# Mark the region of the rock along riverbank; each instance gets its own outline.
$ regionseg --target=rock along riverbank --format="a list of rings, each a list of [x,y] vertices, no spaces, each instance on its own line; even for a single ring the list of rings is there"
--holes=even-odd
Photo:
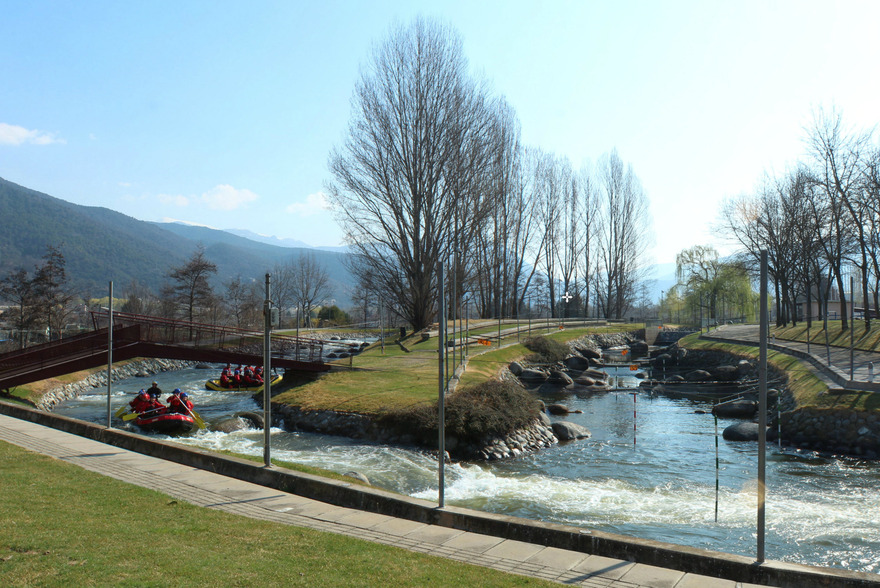
[[[162,359],[144,359],[113,367],[111,373],[111,381],[114,382],[134,377],[142,377],[146,378],[157,373],[188,368],[194,366],[196,362]],[[84,391],[95,388],[106,387],[107,383],[107,374],[106,369],[88,376],[82,380],[50,389],[43,395],[35,405],[40,409],[50,411],[61,402],[76,397]]]

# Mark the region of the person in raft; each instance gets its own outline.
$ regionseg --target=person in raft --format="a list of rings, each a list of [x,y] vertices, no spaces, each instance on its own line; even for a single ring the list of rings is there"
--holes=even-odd
[[[149,392],[152,388],[147,390],[150,400],[150,405],[147,411],[157,413],[165,412],[167,408],[161,401],[160,396],[161,391],[157,392]]]
[[[141,389],[134,399],[130,403],[131,411],[135,413],[143,413],[152,408],[152,405],[149,394],[143,389]]]
[[[147,389],[147,393],[151,396],[156,397],[161,397],[163,391],[158,387],[158,383],[154,380],[151,387]]]
[[[188,394],[179,390],[181,389],[175,389],[173,395],[169,399],[168,412],[186,414],[190,414],[193,409],[193,403],[188,398]]]
[[[222,370],[221,375],[219,381],[221,387],[226,388],[232,388],[231,375],[231,365],[226,363],[226,367]]]

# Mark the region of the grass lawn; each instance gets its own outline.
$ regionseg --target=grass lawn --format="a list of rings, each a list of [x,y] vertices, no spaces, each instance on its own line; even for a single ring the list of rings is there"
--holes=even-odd
[[[869,411],[880,410],[880,395],[867,392],[850,392],[839,394],[828,394],[828,388],[812,371],[805,363],[789,355],[768,349],[768,364],[786,373],[789,378],[789,389],[798,407],[813,406],[827,408],[843,408],[860,411]],[[679,344],[689,349],[710,349],[728,352],[743,358],[758,359],[760,350],[757,346],[739,345],[699,339],[699,333],[694,333],[680,340]]]
[[[38,402],[43,395],[50,390],[68,384],[80,381],[98,372],[106,372],[106,366],[83,370],[15,387],[10,390],[10,394],[14,399],[17,398],[32,404]],[[114,367],[119,367],[138,360],[124,360],[126,361],[114,362]]]
[[[555,584],[363,541],[349,537],[261,521],[190,505],[158,492],[131,485],[4,443],[0,443],[0,477],[3,481],[3,499],[0,503],[0,519],[3,531],[0,535],[0,575],[4,586],[249,586],[253,585],[316,586],[550,586]]]
[[[376,416],[392,410],[404,409],[419,404],[436,402],[438,394],[438,341],[435,336],[423,341],[419,335],[412,335],[401,341],[402,346],[386,339],[384,355],[379,344],[374,344],[350,360],[352,369],[347,369],[349,359],[340,360],[339,368],[314,380],[280,393],[273,397],[273,402],[294,405],[307,410],[324,410],[347,411]],[[500,349],[495,340],[490,347],[471,345],[468,366],[460,384],[464,385],[475,384],[492,378],[511,361],[522,358],[530,353],[525,347],[517,343],[517,333],[503,336]],[[609,326],[556,329],[544,336],[563,342],[575,339],[591,333],[612,333],[643,328],[641,323]],[[518,339],[525,340],[528,334],[521,332]],[[505,324],[503,329],[512,329],[515,325]]]
[[[880,321],[874,319],[871,324],[871,329],[866,332],[864,320],[855,320],[852,329],[842,330],[840,320],[828,320],[828,343],[833,346],[837,346],[849,348],[853,337],[855,341],[854,348],[867,351],[880,351]],[[780,339],[793,340],[807,342],[807,324],[803,322],[796,326],[780,327],[773,327],[770,332]],[[814,321],[809,331],[809,338],[811,343],[825,345],[825,334],[822,321]]]

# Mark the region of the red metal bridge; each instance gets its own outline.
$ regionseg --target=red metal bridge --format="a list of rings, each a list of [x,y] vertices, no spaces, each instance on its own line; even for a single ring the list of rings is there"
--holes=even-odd
[[[207,362],[262,365],[263,334],[231,327],[166,319],[150,316],[113,312],[113,362],[136,358],[161,358]],[[81,370],[107,365],[109,341],[107,310],[92,312],[94,331],[0,355],[0,390]],[[297,372],[328,372],[331,367],[323,362],[323,341],[272,334],[271,338],[272,348],[271,366]]]

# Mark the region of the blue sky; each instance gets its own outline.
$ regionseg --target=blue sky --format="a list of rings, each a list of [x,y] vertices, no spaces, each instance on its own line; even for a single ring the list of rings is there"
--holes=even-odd
[[[342,233],[323,203],[329,151],[342,142],[350,116],[350,96],[373,45],[385,39],[391,26],[423,14],[456,27],[473,71],[506,97],[521,119],[524,142],[569,158],[577,168],[613,149],[634,168],[650,200],[656,243],[652,250],[656,263],[671,263],[679,250],[701,243],[725,248],[713,226],[722,200],[754,189],[765,173],[781,173],[803,155],[805,129],[817,108],[837,106],[848,123],[863,129],[880,123],[880,2],[642,2],[436,1],[306,2],[230,1],[67,2],[0,0],[0,177],[78,204],[107,207],[143,220],[179,220],[223,228],[239,228],[319,246],[341,245]]]

